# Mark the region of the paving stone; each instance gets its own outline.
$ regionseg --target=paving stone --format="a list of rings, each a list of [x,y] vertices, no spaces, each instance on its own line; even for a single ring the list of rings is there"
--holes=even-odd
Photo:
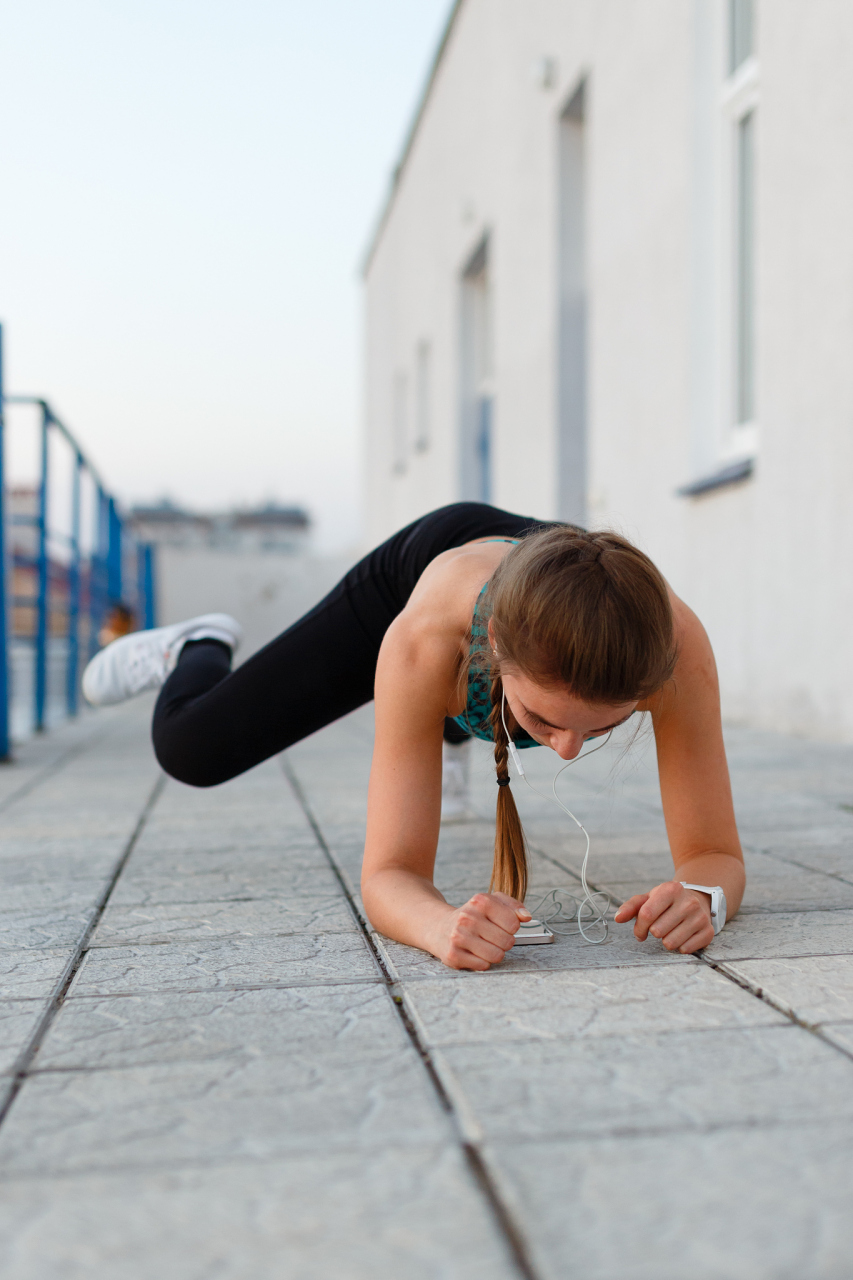
[[[165,872],[193,877],[198,873],[211,874],[219,871],[230,872],[241,870],[254,875],[261,875],[267,872],[275,874],[282,870],[297,871],[328,868],[328,860],[312,835],[299,837],[288,843],[282,840],[270,841],[255,845],[241,840],[235,833],[226,847],[211,849],[203,847],[199,841],[196,848],[174,849],[164,844],[153,847],[138,847],[134,849],[127,872],[139,875]]]
[[[80,864],[92,863],[115,858],[124,845],[125,828],[123,824],[118,833],[100,834],[73,834],[40,836],[36,835],[12,836],[5,830],[0,845],[0,876],[13,876],[25,868],[15,864],[30,864],[34,870],[33,880],[38,878],[42,864],[46,864],[48,877],[58,866],[61,870],[63,858],[72,868]]]
[[[763,914],[751,913],[741,914],[731,920],[704,950],[704,956],[714,960],[729,960],[783,956],[831,955],[853,953],[853,910],[841,909],[832,911],[811,911]]]
[[[91,916],[91,899],[84,898],[77,911],[53,911],[42,909],[23,911],[0,911],[0,950],[39,949],[54,947],[72,948],[81,936]]]
[[[17,1179],[4,1185],[0,1205],[0,1268],[5,1280],[207,1280],[413,1280],[515,1280],[516,1271],[457,1149],[449,1144],[371,1151],[369,1160],[362,1153],[317,1151],[295,1158],[156,1172],[115,1172],[69,1178]]]
[[[0,1132],[0,1176],[150,1167],[163,1168],[170,1164],[241,1159],[268,1160],[292,1152],[365,1149],[365,1155],[388,1142],[401,1146],[448,1140],[451,1129],[416,1054],[407,1043],[394,1048],[378,1047],[369,1058],[355,1057],[346,1049],[327,1048],[320,1054],[294,1052],[227,1060],[173,1062],[114,1070],[41,1072],[29,1078]]]
[[[312,897],[279,899],[256,899],[252,901],[166,904],[146,907],[108,906],[90,943],[92,947],[114,946],[136,943],[162,943],[183,940],[245,938],[307,933],[358,932],[358,928],[343,894]]]
[[[314,862],[321,856],[314,835],[310,830],[287,831],[272,823],[243,824],[235,821],[221,822],[204,825],[193,823],[184,832],[171,827],[157,831],[147,831],[134,850],[134,862],[147,864],[161,860],[182,858],[187,855],[207,855],[213,857],[244,854],[248,856],[289,857],[293,859],[313,857]]]
[[[63,841],[71,834],[73,839],[88,835],[93,841],[111,837],[124,842],[134,829],[138,814],[149,797],[157,777],[156,771],[134,769],[126,787],[115,777],[115,764],[105,759],[100,771],[101,775],[97,782],[84,776],[63,779],[62,786],[55,782],[48,782],[1,815],[0,827],[6,840]]]
[[[14,744],[13,759],[0,769],[0,811],[9,808],[49,778],[79,752],[91,748],[102,737],[107,726],[106,721],[85,710],[76,721],[66,721],[54,727],[48,735],[34,735],[25,741]]]
[[[449,1046],[435,1052],[450,1074],[451,1089],[488,1137],[565,1138],[601,1134],[688,1130],[747,1124],[794,1125],[833,1118],[853,1121],[853,1062],[804,1030],[790,1025],[571,1038],[557,1042],[539,1039],[522,1042]]]
[[[853,883],[847,884],[829,876],[806,870],[800,870],[762,855],[753,854],[747,861],[747,883],[741,910],[773,908],[789,912],[810,908],[819,909],[853,907]],[[760,867],[755,865],[757,858],[763,859]]]
[[[471,976],[476,980],[462,983],[419,981],[405,987],[407,1002],[427,1044],[483,1043],[627,1035],[663,1030],[786,1024],[783,1016],[724,977],[701,965],[665,966],[504,975],[502,982],[489,981],[487,974]]]
[[[824,826],[808,828],[804,831],[788,831],[751,836],[748,847],[752,850],[763,853],[785,864],[799,866],[825,874],[842,876],[853,882],[853,817],[847,816],[845,822],[830,827]]]
[[[44,1000],[22,1000],[18,1001],[0,1001],[0,1074],[6,1074],[12,1069],[22,1049],[27,1045],[44,1011],[45,1005]]]
[[[821,1030],[825,1038],[838,1047],[853,1059],[853,1022],[832,1022],[823,1024]]]
[[[587,865],[587,876],[589,883],[603,886],[627,882],[641,883],[650,887],[674,878],[675,873],[672,858],[668,850],[658,853],[636,853],[608,852],[599,847],[595,847]],[[583,859],[581,854],[564,856],[562,863],[579,877]]]
[[[97,879],[104,880],[112,871],[121,852],[121,847],[111,841],[109,847],[89,854],[73,854],[62,851],[51,853],[33,852],[27,856],[9,857],[0,861],[0,892],[5,902],[6,890],[17,886],[64,883],[71,888],[76,880],[90,881]]]
[[[23,950],[19,952],[8,950],[0,952],[0,999],[36,999],[49,996],[64,970],[70,954],[65,949]]]
[[[268,1056],[295,1055],[309,1061],[321,1061],[327,1049],[365,1058],[377,1049],[400,1048],[406,1041],[405,1032],[383,984],[363,984],[193,993],[173,992],[121,997],[70,997],[64,1003],[38,1055],[35,1069],[43,1070],[123,1067],[185,1061],[219,1060],[227,1070],[230,1063]]]
[[[120,995],[146,991],[233,989],[256,986],[286,986],[298,983],[323,983],[333,980],[348,982],[369,981],[377,976],[376,966],[360,934],[317,934],[207,941],[97,948],[89,951],[72,987],[74,995]]]
[[[106,877],[95,877],[90,879],[78,879],[70,881],[58,880],[54,882],[42,881],[5,888],[2,893],[4,913],[16,918],[41,914],[47,919],[89,912],[103,890]]]
[[[153,867],[131,862],[111,898],[111,903],[118,906],[178,903],[202,903],[269,898],[279,900],[283,898],[309,897],[336,892],[340,888],[337,878],[328,865],[290,866],[282,855],[250,859],[244,865],[238,857],[232,855],[216,869],[213,855],[183,855],[171,870],[158,864]],[[185,859],[194,857],[195,865],[187,865]]]
[[[667,839],[662,813],[605,795],[598,795],[565,796],[564,801],[589,833],[592,846],[610,841],[630,838],[659,843]],[[531,839],[546,846],[558,855],[584,850],[585,840],[569,817],[544,797],[536,799],[536,807],[529,801],[518,806],[525,829]]]
[[[490,1153],[517,1219],[523,1222],[540,1280],[564,1280],[568,1274],[599,1280],[760,1280],[841,1280],[850,1273],[853,1227],[848,1194],[853,1177],[853,1127],[847,1120],[817,1125],[729,1128],[701,1133],[623,1135],[606,1139],[530,1142],[523,1137],[496,1146]]]
[[[775,1001],[809,1023],[821,1023],[826,1021],[853,1020],[853,955],[838,955],[749,960],[726,964],[728,970],[744,978],[753,986],[762,990]]]

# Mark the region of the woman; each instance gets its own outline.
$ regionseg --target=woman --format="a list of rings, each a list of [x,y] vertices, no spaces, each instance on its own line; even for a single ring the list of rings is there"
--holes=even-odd
[[[158,760],[171,776],[195,786],[213,786],[252,767],[375,697],[376,728],[362,885],[365,908],[374,926],[393,939],[427,950],[451,967],[484,970],[503,959],[522,920],[526,875],[524,841],[509,784],[507,730],[517,747],[549,745],[563,761],[576,757],[587,739],[606,733],[638,711],[650,711],[655,732],[664,811],[677,877],[623,903],[615,921],[634,920],[638,939],[653,934],[669,951],[695,952],[712,939],[711,889],[724,889],[730,917],[739,907],[745,880],[723,745],[717,680],[711,647],[699,621],[668,587],[651,561],[631,544],[611,533],[588,533],[569,525],[547,525],[482,504],[458,503],[433,512],[402,530],[363,559],[318,606],[232,673],[229,668],[240,627],[221,614],[118,639],[94,658],[84,675],[83,690],[92,704],[112,703],[162,684],[151,731]],[[459,740],[460,730],[493,740],[499,797],[492,890],[453,908],[432,884],[440,816],[443,737]]]

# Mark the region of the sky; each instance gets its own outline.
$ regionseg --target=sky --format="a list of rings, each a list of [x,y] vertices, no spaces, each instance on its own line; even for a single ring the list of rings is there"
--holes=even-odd
[[[315,517],[317,549],[338,552],[356,546],[360,533],[361,305],[360,265],[450,6],[447,0],[130,0],[6,0],[0,7],[0,319],[4,328],[6,392],[44,396],[81,441],[108,484],[125,504],[167,497],[199,510],[270,500],[304,502]],[[11,454],[25,430],[10,413]]]

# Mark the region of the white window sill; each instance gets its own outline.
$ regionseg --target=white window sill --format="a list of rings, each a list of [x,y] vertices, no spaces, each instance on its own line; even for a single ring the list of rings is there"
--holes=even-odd
[[[755,457],[742,457],[738,460],[726,464],[705,476],[700,477],[676,490],[676,495],[683,497],[698,497],[711,492],[741,484],[753,476],[755,467]]]

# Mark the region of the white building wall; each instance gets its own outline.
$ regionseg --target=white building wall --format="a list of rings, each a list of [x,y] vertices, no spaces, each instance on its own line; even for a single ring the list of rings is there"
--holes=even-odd
[[[853,6],[846,0],[761,0],[757,7],[758,78],[747,68],[747,90],[757,101],[757,442],[753,478],[697,497],[678,496],[677,489],[755,444],[748,432],[730,433],[732,268],[731,124],[725,102],[726,0],[462,0],[367,268],[367,426],[368,526],[373,543],[428,509],[459,498],[460,275],[485,234],[489,239],[495,349],[493,502],[541,518],[557,516],[558,118],[582,79],[586,80],[588,352],[588,521],[623,531],[648,550],[708,627],[718,655],[726,713],[754,724],[853,740],[853,684],[848,677],[853,609],[853,104]],[[393,386],[406,376],[413,425],[415,351],[424,340],[431,347],[431,442],[427,451],[405,450],[405,466],[394,471]],[[532,69],[551,59],[552,83]]]

